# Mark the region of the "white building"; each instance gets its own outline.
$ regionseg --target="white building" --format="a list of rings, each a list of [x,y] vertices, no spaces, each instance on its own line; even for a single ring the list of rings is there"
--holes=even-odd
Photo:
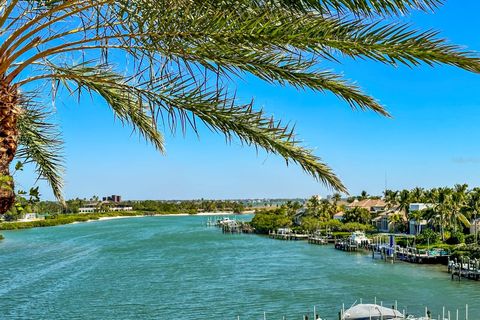
[[[410,219],[409,222],[409,234],[414,235],[421,233],[427,226],[428,222],[425,220],[416,221],[415,219]],[[415,211],[421,211],[433,207],[433,204],[429,203],[410,203],[409,206],[409,213],[411,213]]]
[[[79,209],[79,213],[94,213],[96,211],[96,207],[92,207],[88,206],[89,207],[80,207]]]
[[[432,207],[433,205],[434,204],[426,203],[410,203],[409,206],[409,212],[418,211],[424,210]]]
[[[38,213],[27,213],[23,214],[21,219],[20,219],[17,221],[24,222],[39,220],[43,220],[44,218],[44,216],[40,216],[36,214]]]
[[[123,206],[119,207],[114,207],[108,208],[112,211],[132,211],[133,209],[133,207],[129,206]]]

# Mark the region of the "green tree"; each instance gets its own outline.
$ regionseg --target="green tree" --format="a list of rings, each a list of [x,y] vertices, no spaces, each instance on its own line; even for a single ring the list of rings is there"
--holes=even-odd
[[[229,140],[236,137],[242,142],[282,156],[288,163],[295,162],[317,179],[336,190],[345,192],[345,187],[326,165],[310,150],[300,145],[293,130],[255,108],[251,102],[239,103],[233,90],[226,90],[246,72],[272,84],[285,85],[322,92],[330,91],[344,100],[354,108],[373,110],[383,115],[389,115],[378,102],[336,73],[320,68],[325,61],[339,62],[342,57],[369,59],[391,65],[446,64],[476,72],[480,70],[478,56],[448,43],[434,32],[417,31],[396,21],[395,17],[416,9],[430,11],[440,4],[439,0],[406,0],[258,1],[236,0],[215,1],[143,0],[70,0],[27,1],[23,0],[0,0],[0,38],[0,176],[10,177],[9,165],[15,156],[27,159],[36,164],[39,175],[50,183],[55,195],[61,200],[61,150],[62,144],[44,101],[54,100],[61,88],[81,99],[92,94],[104,99],[120,122],[129,125],[161,152],[165,150],[163,136],[157,126],[157,119],[166,119],[166,128],[185,131],[189,125],[197,133],[197,125],[202,122],[214,131],[222,133]],[[14,181],[9,178],[5,187],[0,188],[0,213],[6,212],[14,203]]]
[[[333,205],[334,205],[336,209],[338,204],[338,203],[341,199],[341,194],[339,193],[334,193],[332,196]]]
[[[348,210],[344,213],[343,220],[344,223],[355,222],[362,224],[370,224],[372,219],[372,215],[371,215],[370,211],[364,208],[357,207],[353,207],[355,208]]]
[[[409,207],[411,200],[410,191],[408,190],[403,190],[398,193],[398,200],[399,210],[404,211],[406,215],[408,215]]]
[[[254,227],[257,232],[262,233],[267,233],[270,231],[275,231],[279,228],[289,227],[293,224],[291,219],[287,215],[286,211],[282,209],[274,209],[276,210],[265,211],[261,211],[257,212],[251,222],[252,227]]]
[[[403,216],[399,213],[390,214],[388,218],[389,222],[393,224],[393,231],[396,232],[397,232],[398,229],[400,224],[403,223]]]
[[[398,191],[386,190],[385,189],[384,196],[384,200],[387,204],[389,208],[392,208],[398,205],[398,197],[399,193]]]
[[[368,195],[367,191],[363,190],[358,198],[360,200],[364,200],[368,198],[369,197],[369,193]]]
[[[410,199],[412,203],[420,203],[424,202],[424,189],[419,187],[416,187],[410,191]]]
[[[462,211],[465,209],[467,202],[467,198],[468,184],[456,184],[453,189],[451,203],[451,211],[452,213],[451,218],[451,222],[453,225],[454,231],[457,231],[458,225],[459,223],[465,227],[470,227],[470,223],[463,213]]]
[[[314,217],[319,217],[320,215],[321,203],[321,199],[317,196],[312,196],[311,198],[307,200],[306,205],[305,205],[309,215],[316,216]]]
[[[418,227],[420,226],[420,222],[423,218],[424,216],[424,212],[421,210],[417,210],[415,211],[411,211],[409,214],[409,216],[410,220],[414,220],[415,221],[414,228],[415,228],[414,233],[415,235],[419,234],[419,230]]]

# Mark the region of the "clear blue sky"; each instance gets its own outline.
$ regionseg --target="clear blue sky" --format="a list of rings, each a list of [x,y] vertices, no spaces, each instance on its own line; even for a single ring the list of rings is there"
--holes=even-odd
[[[381,101],[393,115],[393,119],[383,118],[371,112],[351,111],[347,105],[330,94],[300,91],[287,87],[274,87],[252,77],[247,77],[238,83],[238,95],[246,98],[254,97],[257,105],[276,117],[295,123],[299,137],[331,166],[347,186],[352,195],[366,189],[371,194],[380,194],[385,186],[385,176],[389,189],[444,186],[467,182],[470,186],[480,186],[480,127],[480,76],[450,67],[391,68],[377,63],[362,61],[346,61],[341,65],[335,65],[334,70],[343,72],[348,79],[357,81],[364,90]],[[329,191],[294,165],[287,167],[281,158],[261,152],[257,154],[254,148],[242,146],[237,142],[227,145],[223,137],[202,129],[199,140],[194,134],[172,136],[167,133],[167,155],[163,156],[117,121],[104,103],[86,98],[79,106],[73,99],[57,102],[57,119],[64,133],[66,163],[65,194],[67,198],[97,195],[119,194],[128,199],[250,198],[255,197],[307,197],[313,194],[327,195]],[[480,1],[449,1],[434,14],[416,13],[403,19],[419,28],[440,30],[442,36],[469,49],[480,51],[479,21]],[[35,177],[29,169],[17,177],[20,186],[27,188],[34,183]],[[52,195],[46,184],[40,183],[42,198],[53,199]]]

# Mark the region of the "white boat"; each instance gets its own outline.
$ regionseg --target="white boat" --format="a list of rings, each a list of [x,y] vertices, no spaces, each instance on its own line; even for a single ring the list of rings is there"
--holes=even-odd
[[[367,244],[371,243],[370,242],[370,239],[367,238],[364,232],[359,231],[355,231],[350,235],[349,240],[352,243],[354,243],[358,245]]]
[[[358,304],[345,311],[341,315],[341,320],[400,320],[407,319],[404,314],[403,314],[397,310],[389,308],[374,304]]]
[[[236,222],[236,221],[227,217],[224,217],[224,218],[217,220],[217,224],[221,226],[226,225],[228,225],[234,222]]]

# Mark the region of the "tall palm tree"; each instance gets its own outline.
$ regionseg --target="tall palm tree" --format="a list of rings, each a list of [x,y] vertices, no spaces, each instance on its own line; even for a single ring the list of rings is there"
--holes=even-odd
[[[410,197],[412,202],[418,202],[416,203],[423,202],[424,202],[424,189],[419,187],[416,187],[410,191]]]
[[[409,206],[411,202],[411,198],[410,191],[405,189],[398,193],[398,202],[399,210],[402,211],[402,209],[405,213],[405,216],[408,216]]]
[[[479,243],[477,241],[477,236],[478,232],[477,227],[478,225],[476,220],[477,220],[478,215],[480,212],[480,188],[476,187],[469,192],[468,197],[468,209],[470,212],[470,219],[473,219],[474,224],[475,242],[475,243]]]
[[[389,208],[392,208],[398,205],[398,203],[399,191],[385,190],[384,195],[384,200],[387,204]]]
[[[458,184],[454,186],[454,188],[451,197],[451,222],[453,225],[455,231],[456,231],[459,223],[466,227],[470,227],[470,223],[462,212],[465,207],[467,203],[467,198],[468,184]]]
[[[448,188],[439,188],[437,193],[438,197],[434,207],[435,212],[438,216],[440,223],[439,223],[441,230],[442,241],[446,240],[445,239],[445,229],[450,226],[449,222],[452,220],[451,217],[452,212],[451,208],[452,204],[452,189]]]
[[[359,59],[369,59],[392,65],[447,64],[475,72],[480,71],[480,64],[477,55],[450,44],[431,31],[422,32],[394,21],[396,16],[415,10],[431,11],[441,4],[442,0],[273,0],[269,1],[233,0],[43,0],[0,0],[0,213],[4,212],[14,203],[14,183],[8,167],[15,157],[36,163],[39,175],[49,182],[56,197],[61,198],[62,178],[61,140],[50,121],[46,101],[55,100],[57,93],[62,89],[83,99],[91,94],[103,98],[120,120],[134,129],[161,152],[165,151],[162,131],[192,128],[196,132],[198,124],[202,122],[213,131],[221,133],[229,140],[236,137],[242,142],[282,156],[288,163],[295,162],[318,180],[338,191],[345,191],[344,185],[312,151],[300,145],[291,127],[275,120],[253,106],[252,102],[240,103],[233,90],[226,90],[247,72],[270,83],[323,92],[330,91],[344,100],[353,108],[369,109],[384,115],[389,115],[378,102],[338,74],[321,68],[323,61],[339,62],[343,56]]]
[[[307,210],[310,215],[317,217],[320,215],[320,211],[322,204],[321,199],[318,197],[320,196],[312,196],[311,198],[307,200],[306,205]]]
[[[394,229],[392,230],[395,232],[397,232],[398,228],[398,226],[402,221],[403,223],[403,215],[399,213],[394,213],[388,216],[388,222],[392,224]]]
[[[334,212],[335,210],[334,215],[337,212],[338,208],[338,203],[342,198],[341,199],[341,194],[337,192],[332,195],[332,201],[333,201],[332,205]]]

